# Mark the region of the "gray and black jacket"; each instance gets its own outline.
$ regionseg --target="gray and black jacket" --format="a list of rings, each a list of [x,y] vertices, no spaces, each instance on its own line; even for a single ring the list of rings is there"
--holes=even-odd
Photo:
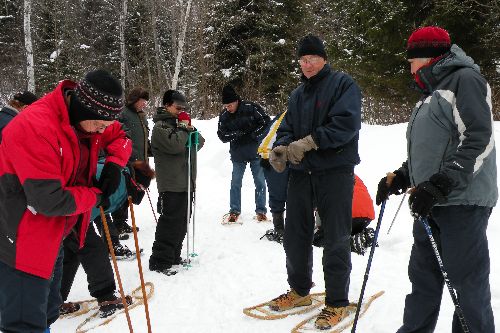
[[[434,174],[440,172],[449,177],[453,183],[453,189],[444,205],[474,205],[491,207],[495,206],[498,196],[497,186],[496,153],[494,137],[491,97],[491,90],[476,64],[458,46],[453,45],[450,53],[432,65],[421,69],[417,72],[428,93],[417,104],[410,118],[407,131],[407,149],[408,153],[407,168],[411,185],[415,186],[427,180]]]
[[[155,123],[152,131],[151,144],[155,165],[158,192],[187,192],[188,188],[188,162],[187,164],[188,151],[186,145],[188,139],[189,133],[186,129],[177,126],[177,118],[173,115],[167,112],[162,108],[158,108],[157,114],[152,118]],[[193,149],[191,153],[191,190],[194,190],[196,182],[196,169],[197,153]],[[203,147],[205,140],[200,132],[198,150]]]

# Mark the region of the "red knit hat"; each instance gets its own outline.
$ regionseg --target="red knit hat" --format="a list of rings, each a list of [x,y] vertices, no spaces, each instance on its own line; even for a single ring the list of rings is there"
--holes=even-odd
[[[178,114],[178,121],[182,121],[187,120],[190,126],[191,124],[191,120],[190,115],[186,112],[183,111]]]
[[[412,33],[409,38],[407,44],[407,59],[422,58],[434,58],[442,55],[449,51],[451,46],[451,42],[450,37],[447,31],[439,27],[431,26],[419,28]]]

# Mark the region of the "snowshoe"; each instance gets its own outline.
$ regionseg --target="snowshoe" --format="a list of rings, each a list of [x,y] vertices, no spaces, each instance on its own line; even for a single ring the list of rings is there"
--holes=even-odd
[[[371,246],[372,246],[375,234],[374,229],[370,228],[365,228],[360,232],[356,234],[351,236],[351,252],[361,255],[364,255]]]
[[[327,330],[341,322],[343,319],[356,312],[356,306],[351,305],[342,307],[334,307],[326,305],[317,317],[314,324],[315,328],[321,330]]]
[[[117,260],[132,260],[136,258],[136,254],[129,249],[126,245],[123,245],[119,243],[115,244],[114,244],[113,248],[115,253],[115,256]],[[142,254],[144,249],[140,249],[140,254]]]
[[[235,213],[231,212],[229,213],[228,213],[223,216],[221,224],[226,225],[240,225],[243,223],[240,219],[239,221],[239,213]]]
[[[260,239],[266,238],[270,241],[274,241],[281,244],[283,243],[284,234],[284,230],[280,230],[270,229],[266,231],[266,232]]]
[[[125,221],[124,222],[117,224],[116,227],[120,235],[121,234],[128,234],[133,233],[133,230],[131,226]],[[136,231],[138,232],[139,231],[139,227],[136,227]]]
[[[76,329],[76,333],[83,333],[88,332],[94,329],[108,324],[125,311],[120,297],[114,296],[117,301],[117,304],[105,303],[106,301],[101,302],[101,307],[97,309],[81,323],[80,323]],[[128,311],[130,311],[140,305],[144,304],[144,300],[141,285],[130,293],[130,296],[126,296],[127,305]],[[153,294],[154,290],[154,285],[150,282],[145,282],[146,298],[149,300]],[[109,309],[112,307],[102,308],[113,304],[114,311]],[[107,301],[114,303],[112,297]]]
[[[59,312],[60,316],[64,316],[77,312],[81,309],[81,305],[79,303],[67,302],[62,304],[61,304]]]
[[[268,222],[270,221],[267,217],[265,213],[257,213],[255,217],[253,218],[259,222]]]
[[[122,298],[117,296],[113,295],[111,300],[103,301],[99,302],[99,317],[102,318],[106,318],[114,314],[116,311],[124,308],[124,306],[122,302]],[[131,305],[133,300],[131,296],[127,296],[125,297],[127,305]]]
[[[327,306],[319,313],[304,320],[292,329],[291,333],[308,333],[313,332],[334,333],[338,333],[346,331],[352,327],[356,311],[357,303],[350,303],[348,306],[340,309]],[[364,302],[362,303],[359,315],[359,319],[364,315],[374,300],[375,300],[384,294],[384,291],[380,291],[372,296]]]
[[[269,320],[275,320],[285,318],[291,315],[303,314],[311,311],[319,307],[324,304],[325,293],[315,293],[309,294],[307,297],[301,298],[300,295],[298,301],[294,296],[296,295],[288,295],[292,292],[290,291],[270,301],[246,308],[243,309],[243,313],[248,316],[258,319]],[[295,306],[286,306],[285,298],[295,300]],[[272,310],[277,309],[278,311]]]

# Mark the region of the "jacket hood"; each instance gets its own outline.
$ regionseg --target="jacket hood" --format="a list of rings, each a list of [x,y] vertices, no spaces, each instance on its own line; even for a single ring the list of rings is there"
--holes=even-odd
[[[471,57],[467,56],[465,52],[457,45],[453,44],[450,50],[450,54],[437,62],[432,69],[432,73],[438,81],[453,71],[460,68],[466,67],[470,68],[479,73],[480,73],[480,68],[474,61]]]
[[[461,48],[454,44],[451,48],[449,53],[445,55],[440,59],[430,65],[423,67],[417,71],[418,80],[419,80],[422,86],[414,85],[415,88],[426,94],[432,92],[439,82],[455,71],[461,68],[470,68],[480,74],[480,69],[478,65],[474,63],[474,60],[465,53]]]

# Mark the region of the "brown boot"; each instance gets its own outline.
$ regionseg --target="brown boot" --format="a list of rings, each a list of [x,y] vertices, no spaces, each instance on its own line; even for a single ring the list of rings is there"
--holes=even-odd
[[[322,330],[326,330],[336,325],[345,318],[351,314],[355,312],[356,308],[350,305],[343,307],[334,307],[326,305],[322,310],[315,321],[315,325],[316,329]]]
[[[305,296],[300,296],[296,291],[292,289],[286,293],[279,296],[268,303],[269,309],[280,312],[288,310],[296,307],[307,306],[312,304],[311,298],[309,294]]]

